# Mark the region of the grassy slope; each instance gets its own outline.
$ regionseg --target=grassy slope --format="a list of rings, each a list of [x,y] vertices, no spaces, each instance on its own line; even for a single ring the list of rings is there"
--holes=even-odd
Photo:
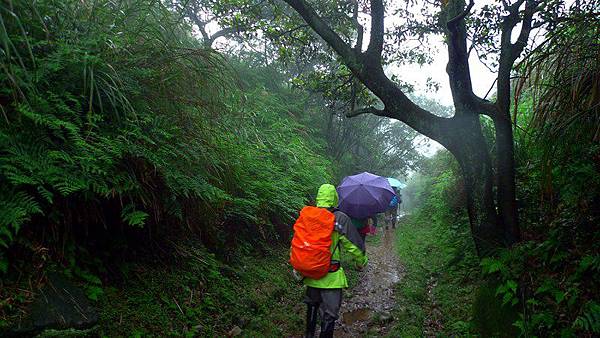
[[[432,289],[433,296],[442,313],[441,319],[444,331],[437,333],[443,335],[466,335],[472,330],[468,323],[471,319],[472,310],[470,305],[474,301],[478,275],[477,265],[472,246],[456,248],[457,237],[461,239],[468,235],[468,226],[466,233],[461,227],[466,225],[457,226],[453,229],[447,225],[441,224],[423,216],[416,216],[406,219],[401,223],[397,232],[397,246],[399,257],[406,270],[405,274],[398,286],[397,293],[398,308],[395,315],[396,323],[390,336],[423,336],[424,324],[426,319],[430,313],[431,302],[428,296],[428,283],[433,277],[437,282],[437,286]]]

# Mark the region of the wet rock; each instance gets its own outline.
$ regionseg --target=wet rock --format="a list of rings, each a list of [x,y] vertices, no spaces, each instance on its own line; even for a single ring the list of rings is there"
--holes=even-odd
[[[240,335],[242,333],[242,329],[238,326],[234,326],[228,333],[228,337],[232,337]]]
[[[33,335],[42,331],[56,329],[60,330],[71,329],[88,329],[94,326],[98,321],[98,315],[96,309],[91,305],[82,289],[71,282],[62,275],[57,273],[50,273],[48,276],[48,282],[39,290],[25,317],[15,326],[4,333],[9,336],[26,335]]]

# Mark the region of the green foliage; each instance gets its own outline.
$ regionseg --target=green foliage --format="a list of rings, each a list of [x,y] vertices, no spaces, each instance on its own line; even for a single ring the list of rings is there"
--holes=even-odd
[[[20,296],[21,288],[32,289],[38,285],[24,285],[24,274],[41,281],[46,268],[61,270],[81,285],[90,299],[115,311],[103,317],[118,324],[121,311],[132,325],[122,328],[106,326],[106,334],[140,335],[150,332],[223,334],[235,320],[232,313],[249,322],[243,327],[251,334],[281,335],[281,323],[298,326],[294,312],[281,312],[275,322],[246,314],[258,311],[268,315],[273,297],[288,299],[289,279],[272,277],[282,272],[285,265],[279,254],[269,267],[244,270],[243,265],[231,276],[224,277],[229,266],[215,258],[230,259],[234,253],[255,254],[288,239],[290,222],[320,184],[331,181],[333,169],[324,152],[324,142],[316,128],[306,123],[307,115],[323,112],[305,91],[291,89],[283,78],[265,77],[266,69],[227,59],[192,38],[191,29],[179,20],[179,15],[155,0],[81,2],[74,0],[46,0],[31,2],[12,2],[10,6],[0,5],[0,89],[0,162],[0,322],[3,328],[19,320],[34,295]],[[199,235],[198,254],[206,257],[200,265],[182,267],[182,277],[175,266],[166,277],[162,268],[147,274],[125,271],[133,286],[125,290],[115,289],[118,270],[127,270],[127,262],[164,252],[168,243]],[[257,285],[255,290],[239,299],[247,308],[236,308],[237,291],[245,285]],[[203,295],[186,304],[191,289]],[[198,291],[198,282],[211,288]],[[135,283],[143,275],[147,283]]]
[[[418,163],[422,156],[416,150],[414,145],[417,141],[418,134],[403,123],[388,118],[380,117],[370,114],[349,118],[345,116],[353,110],[365,106],[378,106],[378,102],[370,92],[356,82],[348,68],[328,63],[321,68],[303,72],[292,79],[292,84],[297,88],[307,90],[314,93],[318,97],[312,99],[328,108],[327,115],[320,112],[311,116],[309,123],[316,126],[327,143],[326,150],[336,169],[335,176],[338,180],[348,175],[364,171],[372,172],[382,176],[393,176],[406,175],[407,171]],[[443,110],[445,107],[436,102],[419,97],[425,107]]]
[[[0,101],[5,122],[0,128],[0,245],[5,253],[22,229],[35,219],[38,224],[68,237],[82,226],[86,229],[106,230],[109,237],[123,225],[157,231],[172,224],[184,225],[188,230],[213,233],[213,244],[222,245],[232,227],[240,225],[245,232],[262,239],[275,236],[271,227],[289,221],[319,184],[330,181],[330,163],[319,153],[321,141],[290,111],[302,111],[301,102],[307,98],[285,87],[284,81],[268,83],[279,90],[279,95],[268,94],[264,89],[268,79],[251,81],[241,88],[235,85],[235,69],[218,54],[205,48],[190,35],[190,27],[183,25],[175,14],[157,1],[81,3],[77,1],[44,0],[32,3],[21,2],[1,9],[3,46]],[[6,271],[7,255],[0,255],[0,271]],[[248,73],[260,73],[262,69],[249,69]]]
[[[423,164],[423,174],[414,178],[402,194],[416,207],[410,209],[411,215],[405,216],[397,231],[397,245],[400,259],[407,271],[399,283],[399,308],[398,319],[392,334],[402,336],[420,336],[425,334],[425,325],[428,320],[440,321],[444,330],[435,334],[448,335],[466,335],[474,332],[470,323],[472,315],[471,308],[464,305],[473,303],[479,282],[476,277],[478,272],[476,253],[470,235],[467,216],[460,204],[463,198],[461,182],[457,177],[457,164],[447,152],[440,152]],[[442,314],[437,318],[433,302]]]
[[[513,324],[518,318],[516,307],[509,303],[503,304],[503,296],[499,297],[498,289],[504,290],[507,285],[498,285],[498,281],[491,279],[483,281],[478,288],[474,297],[473,308],[473,317],[470,323],[474,330],[482,336],[505,337],[513,337],[518,335],[519,331]],[[512,284],[508,286],[512,295]]]
[[[187,242],[176,246],[183,264],[169,266],[131,265],[124,269],[125,284],[118,289],[109,287],[105,289],[106,296],[100,301],[101,313],[100,334],[112,336],[150,335],[203,336],[223,336],[235,326],[240,326],[243,336],[279,336],[292,333],[301,333],[303,325],[302,287],[295,282],[285,261],[286,251],[273,251],[265,258],[239,256],[234,264],[225,264],[204,249],[198,249],[198,243]]]
[[[19,191],[15,193],[9,192],[0,196],[0,215],[4,216],[0,220],[0,247],[7,249],[17,233],[18,233],[23,223],[29,220],[31,216],[42,212],[38,203],[34,198],[23,191]],[[0,265],[0,272],[5,272],[3,268]],[[0,262],[6,262],[1,259],[0,257]]]
[[[483,272],[499,281],[497,296],[505,303],[516,304],[520,316],[513,323],[523,336],[582,336],[596,334],[598,330],[598,252],[598,205],[600,186],[600,173],[597,161],[599,150],[597,143],[597,97],[593,84],[598,73],[597,46],[592,48],[592,40],[596,41],[597,29],[588,23],[590,19],[582,12],[574,12],[572,20],[562,22],[548,38],[546,48],[531,55],[522,70],[526,77],[520,88],[520,100],[516,116],[519,127],[516,131],[516,147],[518,186],[518,196],[523,206],[521,221],[525,241],[496,257],[482,261]]]
[[[519,127],[515,132],[518,186],[518,197],[522,204],[521,223],[524,241],[496,257],[482,261],[483,270],[486,275],[499,281],[497,296],[505,303],[515,304],[520,316],[513,322],[523,336],[582,336],[598,334],[598,285],[600,281],[598,271],[599,255],[598,238],[600,175],[597,158],[600,150],[597,140],[598,97],[593,84],[600,68],[597,58],[597,28],[590,24],[591,18],[583,12],[575,11],[571,20],[560,23],[549,37],[544,49],[531,54],[521,70],[525,76],[519,88],[520,99],[515,118]]]
[[[544,46],[535,51],[523,64],[522,73],[526,76],[516,89],[519,95],[518,110],[514,112],[517,173],[517,195],[520,206],[520,225],[524,241],[480,262],[484,283],[479,289],[475,300],[472,324],[474,330],[484,336],[593,336],[598,334],[599,241],[597,227],[600,222],[600,177],[598,135],[598,97],[597,92],[598,62],[597,25],[591,24],[592,17],[584,10],[575,10],[571,19],[557,23],[556,30],[549,34]],[[437,155],[424,166],[423,173],[402,193],[408,203],[428,210],[427,219],[435,223],[451,224],[452,206],[456,203],[465,204],[455,189],[452,194],[440,194],[440,187],[460,187],[456,168],[451,161],[440,161],[442,155]],[[487,142],[494,148],[493,123],[488,119],[482,119]]]
[[[600,333],[600,305],[594,301],[590,301],[584,305],[582,314],[578,316],[575,320],[573,324],[573,328],[579,330],[591,332],[596,334]]]
[[[149,215],[145,212],[137,210],[133,210],[134,206],[130,205],[124,207],[121,213],[121,217],[123,221],[127,223],[131,226],[144,226],[145,220]]]

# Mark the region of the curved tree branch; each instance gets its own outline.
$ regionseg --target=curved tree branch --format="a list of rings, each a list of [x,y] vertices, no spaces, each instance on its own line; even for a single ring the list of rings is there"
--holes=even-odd
[[[453,18],[447,21],[446,26],[451,30],[455,28],[459,22],[465,18],[470,12],[472,8],[474,5],[474,1],[470,0],[469,4],[467,6],[464,10],[464,11],[459,14]]]
[[[435,140],[448,147],[456,142],[452,133],[453,123],[448,119],[437,116],[420,107],[413,102],[402,92],[398,86],[385,75],[381,62],[381,51],[378,46],[383,43],[383,18],[384,8],[381,0],[371,0],[375,7],[371,10],[375,16],[374,32],[378,32],[379,37],[371,37],[370,43],[371,53],[379,50],[379,56],[371,56],[359,53],[348,44],[342,40],[338,34],[334,32],[305,0],[283,0],[295,9],[308,25],[336,51],[346,65],[361,82],[375,95],[380,98],[386,108],[382,111],[372,110],[360,111],[361,114],[371,113],[396,119],[404,122],[417,131]],[[358,116],[351,112],[349,116]]]
[[[226,37],[234,33],[241,32],[235,28],[231,27],[226,27],[218,31],[209,37],[209,42],[211,47],[215,40],[221,37]]]
[[[473,6],[473,0],[470,0],[469,4],[463,10],[464,2],[458,1],[453,1],[448,4],[448,16],[453,15],[446,23],[447,28],[448,40],[447,46],[449,58],[446,70],[449,77],[453,100],[456,111],[456,116],[460,116],[467,112],[474,112],[477,105],[477,97],[473,92],[468,59],[469,57],[469,51],[467,47],[467,32],[464,19],[470,12]]]
[[[350,118],[365,114],[371,114],[379,116],[387,116],[385,110],[372,107],[366,107],[360,109],[354,110],[346,114],[346,117]]]
[[[306,23],[338,53],[349,68],[355,72],[360,72],[362,63],[359,57],[352,47],[341,39],[341,37],[330,28],[308,3],[304,0],[283,0],[287,3],[299,13]]]

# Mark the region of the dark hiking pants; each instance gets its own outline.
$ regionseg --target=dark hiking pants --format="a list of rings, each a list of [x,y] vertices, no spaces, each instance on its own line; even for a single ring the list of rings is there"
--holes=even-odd
[[[335,322],[338,318],[342,299],[342,289],[326,289],[307,287],[305,302],[307,304],[309,313],[315,309],[313,318],[307,318],[307,336],[311,336],[310,331],[314,334],[314,329],[316,326],[316,310],[317,308],[321,319],[321,332],[320,337],[333,337]]]

